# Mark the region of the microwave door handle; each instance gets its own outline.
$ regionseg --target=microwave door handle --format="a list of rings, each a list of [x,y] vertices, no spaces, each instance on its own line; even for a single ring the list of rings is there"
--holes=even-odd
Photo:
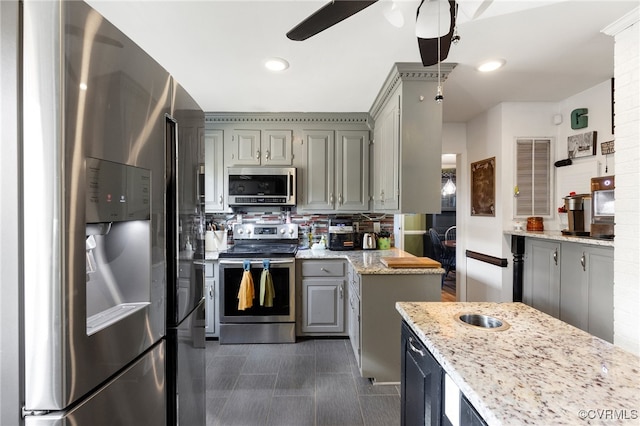
[[[289,196],[289,201],[293,196],[293,174],[290,172],[288,172],[289,178],[289,192],[288,190]]]

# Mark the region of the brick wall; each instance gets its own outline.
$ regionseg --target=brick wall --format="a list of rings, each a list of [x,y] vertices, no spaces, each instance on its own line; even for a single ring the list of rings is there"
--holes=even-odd
[[[636,9],[605,29],[604,32],[615,37],[615,131],[616,207],[614,270],[614,343],[640,356],[640,328],[638,324],[637,316],[640,305],[640,134],[640,9]]]

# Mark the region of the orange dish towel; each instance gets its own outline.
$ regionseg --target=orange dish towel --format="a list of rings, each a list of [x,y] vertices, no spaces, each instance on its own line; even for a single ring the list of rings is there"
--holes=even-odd
[[[250,271],[250,267],[245,266],[238,294],[238,310],[245,310],[251,308],[253,305],[253,300],[255,296],[255,291],[253,279]]]

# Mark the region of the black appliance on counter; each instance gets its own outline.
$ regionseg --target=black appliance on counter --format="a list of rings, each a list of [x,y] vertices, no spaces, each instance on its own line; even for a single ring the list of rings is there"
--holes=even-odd
[[[356,244],[355,243],[356,234],[354,229],[353,220],[344,218],[329,218],[329,229],[328,233],[329,239],[328,248],[331,250],[353,250]]]
[[[219,340],[221,344],[264,343],[295,343],[295,258],[298,247],[298,224],[249,224],[235,224],[233,228],[234,245],[227,250],[219,252],[220,300],[220,335]],[[250,272],[254,285],[255,296],[251,308],[240,309],[238,295],[246,271]],[[262,305],[260,301],[261,278],[265,269],[268,269],[272,279],[274,292],[272,306]]]

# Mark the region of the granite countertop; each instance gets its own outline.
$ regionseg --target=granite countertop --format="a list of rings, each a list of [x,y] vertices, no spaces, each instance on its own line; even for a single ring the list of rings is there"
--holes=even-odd
[[[383,257],[414,257],[413,255],[397,248],[392,248],[387,250],[360,250],[334,251],[326,249],[322,250],[315,250],[311,249],[305,250],[299,250],[296,256],[297,259],[347,259],[357,272],[362,275],[373,274],[405,275],[416,274],[444,274],[444,268],[388,268],[379,260]]]
[[[582,237],[563,235],[561,231],[527,231],[505,230],[503,234],[535,238],[569,242],[609,247],[614,247],[614,241],[612,240],[598,238]]]
[[[403,275],[416,274],[444,274],[444,268],[388,268],[379,260],[383,257],[414,257],[413,255],[397,248],[392,248],[388,250],[356,250],[342,251],[302,249],[297,252],[296,259],[339,259],[348,260],[358,274],[399,274]],[[205,252],[205,260],[215,261],[219,259],[219,252],[215,251],[209,252]],[[187,252],[180,252],[180,260],[187,260],[191,259]]]
[[[547,425],[582,424],[638,424],[640,417],[640,357],[521,303],[472,303],[398,302],[395,307],[458,387],[489,425],[543,424]],[[454,316],[463,312],[483,313],[507,321],[511,327],[502,331],[489,331],[472,327],[454,320]]]

